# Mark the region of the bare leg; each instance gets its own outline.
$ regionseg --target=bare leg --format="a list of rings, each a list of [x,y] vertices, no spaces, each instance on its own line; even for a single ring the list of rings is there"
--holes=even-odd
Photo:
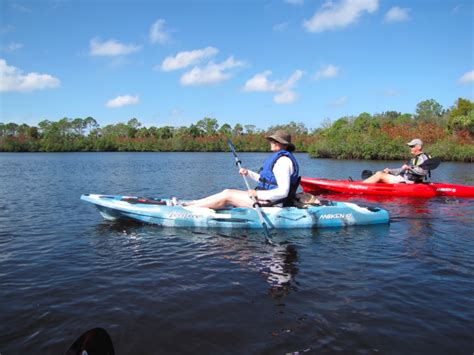
[[[385,183],[390,183],[389,175],[390,177],[390,175],[382,171],[378,171],[378,172],[370,177],[364,180],[363,183],[376,183],[380,182]]]
[[[253,207],[253,202],[246,191],[230,189],[226,189],[221,192],[214,195],[209,196],[205,198],[190,202],[185,206],[198,207],[204,207],[214,209],[219,209],[225,207],[226,205],[230,205],[238,207]]]

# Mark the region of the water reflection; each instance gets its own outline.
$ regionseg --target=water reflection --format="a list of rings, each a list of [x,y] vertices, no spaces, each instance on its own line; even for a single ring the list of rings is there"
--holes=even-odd
[[[298,272],[298,255],[297,248],[293,245],[286,242],[281,242],[263,243],[263,238],[258,232],[252,231],[243,231],[248,235],[242,235],[236,240],[235,235],[219,233],[212,237],[211,240],[214,245],[219,245],[226,249],[225,258],[229,261],[241,265],[248,269],[254,270],[261,274],[269,286],[269,295],[273,298],[280,299],[291,291],[296,289],[295,277]],[[214,238],[218,236],[221,238]]]
[[[174,244],[195,244],[193,258],[198,259],[202,258],[216,257],[256,272],[263,276],[269,288],[268,294],[275,299],[280,299],[291,291],[296,290],[295,276],[298,272],[298,252],[296,246],[284,241],[275,241],[271,243],[265,243],[260,231],[239,230],[225,231],[211,231],[207,229],[191,228],[165,228],[128,221],[118,221],[114,222],[104,221],[96,226],[95,235],[106,238],[91,238],[97,254],[104,256],[111,253],[115,248],[117,253],[124,253],[123,244],[127,245],[127,257],[134,259],[146,258],[147,250],[151,245],[145,245],[147,237],[161,239],[170,238],[166,242]]]

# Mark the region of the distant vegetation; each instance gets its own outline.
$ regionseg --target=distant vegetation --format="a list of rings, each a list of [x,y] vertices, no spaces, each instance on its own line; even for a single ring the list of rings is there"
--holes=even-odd
[[[41,121],[37,127],[13,123],[0,123],[0,152],[51,152],[86,151],[228,151],[226,138],[230,136],[239,151],[269,151],[269,146],[264,136],[278,129],[285,129],[292,133],[298,151],[309,153],[311,157],[320,158],[355,159],[406,159],[409,155],[405,143],[413,138],[418,137],[424,141],[426,151],[445,160],[474,162],[474,103],[460,97],[451,108],[445,109],[434,100],[424,100],[417,105],[415,114],[404,114],[393,111],[374,114],[362,113],[358,116],[343,117],[333,122],[324,122],[322,127],[311,131],[302,123],[291,122],[285,125],[272,126],[266,130],[262,130],[253,125],[245,125],[237,124],[233,127],[227,123],[220,126],[215,118],[206,117],[187,127],[183,126],[143,127],[137,118],[132,118],[126,123],[118,123],[101,127],[94,118],[63,118],[56,122],[47,120]]]

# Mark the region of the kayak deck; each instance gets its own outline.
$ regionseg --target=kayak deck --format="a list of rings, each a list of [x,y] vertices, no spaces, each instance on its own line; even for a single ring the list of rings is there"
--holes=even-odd
[[[263,228],[255,209],[251,208],[234,208],[215,210],[207,208],[177,205],[173,205],[173,201],[169,199],[150,199],[132,196],[84,194],[81,199],[95,205],[103,217],[109,220],[130,219],[167,227],[194,227],[217,228],[248,228],[252,229]],[[389,215],[386,210],[375,207],[366,207],[347,202],[326,201],[325,204],[311,206],[307,208],[285,207],[262,207],[263,216],[269,228],[311,228],[338,227],[356,225],[385,224],[389,222]]]
[[[474,197],[474,186],[452,184],[432,182],[427,183],[407,184],[401,183],[397,184],[375,183],[370,184],[359,181],[336,180],[302,177],[301,181],[301,185],[304,191],[313,194],[319,194],[327,192],[363,195],[407,196],[429,198],[440,196],[465,197]]]

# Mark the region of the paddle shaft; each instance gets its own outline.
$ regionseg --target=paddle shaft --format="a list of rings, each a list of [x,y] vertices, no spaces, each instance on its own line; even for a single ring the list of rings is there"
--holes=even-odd
[[[267,239],[271,237],[270,236],[267,225],[264,219],[263,212],[262,214],[261,208],[256,197],[252,196],[251,198],[254,203],[253,204],[263,228]],[[235,148],[233,144],[229,138],[228,140],[228,144],[234,156],[235,162],[239,169],[239,171],[242,167],[241,166],[241,162],[236,153]],[[252,190],[251,189],[247,179],[245,175],[242,175],[243,178],[248,191]]]

